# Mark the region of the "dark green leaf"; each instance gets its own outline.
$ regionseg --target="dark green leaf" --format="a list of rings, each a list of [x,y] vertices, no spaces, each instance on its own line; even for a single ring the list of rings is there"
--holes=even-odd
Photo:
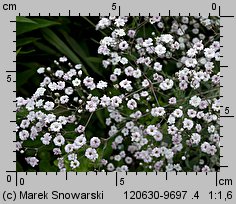
[[[16,23],[16,35],[20,35],[25,33],[28,32],[41,28],[49,27],[50,26],[59,24],[59,23],[55,21],[51,21],[43,19],[38,19],[34,18],[34,21],[30,22],[27,22],[23,21],[25,22],[20,21]]]

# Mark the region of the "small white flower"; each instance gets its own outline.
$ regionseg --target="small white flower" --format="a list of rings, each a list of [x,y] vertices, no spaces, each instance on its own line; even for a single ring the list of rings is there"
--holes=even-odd
[[[158,55],[162,55],[166,53],[166,49],[163,45],[159,44],[155,47],[155,51]]]
[[[146,79],[145,78],[142,82],[142,87],[148,87],[150,84],[148,80]]]
[[[189,104],[195,107],[199,106],[200,102],[201,102],[201,98],[197,96],[192,96],[194,97],[191,97],[190,101],[189,99]]]
[[[133,99],[132,99],[127,102],[127,106],[129,109],[134,110],[136,107],[137,109],[137,102]]]
[[[165,79],[164,81],[160,83],[159,87],[163,90],[164,90],[164,91],[172,88],[174,84],[173,80],[169,79]]]
[[[169,34],[162,34],[160,38],[161,41],[166,43],[173,42],[173,36]]]
[[[86,139],[84,135],[83,134],[77,137],[76,138],[74,141],[74,143],[75,149],[79,149],[80,148],[86,144]]]
[[[156,108],[152,108],[151,113],[151,114],[153,117],[164,116],[165,112],[165,109],[162,107],[154,107]]]
[[[56,136],[53,140],[53,141],[56,146],[60,146],[64,145],[65,141],[65,140],[63,136],[59,134],[59,135]]]
[[[146,130],[146,131],[148,135],[155,136],[156,135],[158,131],[156,126],[152,125],[149,125]]]
[[[73,152],[74,148],[74,145],[72,144],[67,144],[65,147],[65,151],[66,153],[70,153]]]
[[[43,67],[41,67],[37,69],[37,73],[39,74],[43,74],[45,72],[45,68]]]
[[[107,82],[105,82],[101,80],[101,81],[98,82],[97,87],[99,89],[103,89],[107,87]]]
[[[61,104],[65,104],[69,101],[69,97],[66,95],[62,96],[61,95],[60,100]]]
[[[81,80],[77,78],[72,81],[73,86],[77,87],[78,86],[81,84]]]
[[[31,165],[32,167],[36,167],[34,166],[38,165],[39,160],[35,157],[26,157],[25,159],[27,163]]]
[[[154,68],[153,66],[154,70],[158,71],[162,71],[162,66],[159,62],[155,62],[154,64]]]
[[[119,43],[119,47],[122,51],[126,50],[129,46],[127,42],[125,41],[123,41]]]
[[[206,48],[205,47],[204,52],[205,57],[210,59],[215,57],[215,50],[211,48]]]
[[[192,143],[198,145],[201,139],[201,135],[200,135],[197,133],[192,133],[191,138]]]
[[[40,138],[43,144],[45,145],[49,145],[52,138],[53,137],[49,134],[51,133],[46,133],[43,135],[44,136]]]
[[[79,161],[75,159],[76,160],[72,160],[70,163],[70,167],[73,169],[74,169],[80,166],[80,162]]]
[[[96,149],[91,148],[87,148],[85,154],[86,157],[92,161],[95,161],[98,157],[98,155]]]
[[[99,138],[98,137],[95,137],[91,138],[90,142],[90,146],[93,148],[98,148],[100,146],[101,142]]]
[[[117,96],[113,96],[111,99],[111,106],[116,107],[120,107],[118,106],[122,103],[122,99],[121,98]]]
[[[193,126],[194,125],[192,120],[185,118],[183,122],[183,128],[185,128],[189,130],[191,130]]]
[[[45,101],[44,109],[48,111],[49,111],[53,110],[54,106],[54,103],[49,101],[47,101],[46,103]]]
[[[50,130],[54,132],[59,132],[62,128],[62,124],[58,122],[53,122],[50,126]]]
[[[27,130],[23,130],[19,132],[19,138],[22,140],[27,140],[29,136],[29,132]]]

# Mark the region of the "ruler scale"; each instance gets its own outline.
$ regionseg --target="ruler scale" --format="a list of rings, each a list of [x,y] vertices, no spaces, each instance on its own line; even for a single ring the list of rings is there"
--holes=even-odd
[[[234,37],[236,33],[235,27],[236,23],[234,8],[229,2],[202,0],[194,2],[183,0],[177,2],[152,0],[144,2],[119,0],[112,2],[108,0],[100,1],[80,1],[54,2],[42,0],[38,2],[27,0],[19,1],[4,1],[0,3],[1,14],[0,19],[2,28],[1,33],[1,75],[1,122],[2,128],[0,153],[1,157],[0,182],[1,203],[35,203],[106,203],[110,202],[137,203],[154,203],[158,202],[165,203],[198,203],[202,202],[215,203],[236,203],[234,186],[235,178],[234,170],[236,166],[234,152],[236,140],[234,135],[235,117],[235,80],[236,72],[234,68]],[[219,16],[221,23],[220,27],[221,53],[221,85],[220,89],[221,103],[221,113],[220,117],[221,123],[220,172],[210,172],[206,173],[196,172],[92,172],[16,172],[15,133],[16,113],[15,109],[16,81],[16,16],[114,16],[120,16]]]

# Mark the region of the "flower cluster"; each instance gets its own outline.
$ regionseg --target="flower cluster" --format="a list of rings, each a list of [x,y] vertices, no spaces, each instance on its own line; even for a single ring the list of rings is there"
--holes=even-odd
[[[83,165],[87,165],[89,170],[118,171],[215,171],[219,169],[219,153],[220,149],[219,122],[220,106],[219,93],[220,77],[219,62],[220,58],[219,27],[219,19],[215,17],[206,18],[202,17],[156,17],[102,17],[95,28],[107,34],[100,42],[97,53],[103,56],[102,66],[109,75],[108,79],[102,80],[89,76],[81,64],[72,65],[65,56],[54,62],[55,68],[39,68],[37,73],[44,75],[44,79],[32,97],[25,99],[21,97],[17,98],[17,113],[25,116],[17,118],[17,128],[18,136],[17,149],[22,155],[33,149],[33,154],[29,154],[25,159],[28,164],[34,167],[41,161],[36,158],[40,148],[50,146],[56,161],[54,162],[61,171],[80,171],[84,169]],[[103,111],[107,128],[102,135],[98,135],[89,122],[97,111]],[[27,147],[27,140],[41,142],[38,147]]]

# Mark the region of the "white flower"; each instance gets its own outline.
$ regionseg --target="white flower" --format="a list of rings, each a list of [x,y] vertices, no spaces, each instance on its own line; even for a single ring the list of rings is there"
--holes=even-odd
[[[160,38],[161,41],[166,43],[173,42],[173,36],[169,34],[162,34]]]
[[[111,106],[116,107],[120,107],[118,106],[122,103],[122,99],[121,98],[117,96],[113,96],[111,99]]]
[[[84,135],[83,134],[77,137],[76,138],[74,141],[74,143],[75,149],[79,149],[80,148],[86,144],[86,139]]]
[[[30,124],[29,120],[22,120],[20,126],[22,129],[28,128]]]
[[[81,84],[81,80],[77,78],[72,81],[73,86],[75,86],[75,87],[80,85]]]
[[[144,79],[142,82],[142,87],[148,87],[150,83],[149,82],[147,79]]]
[[[132,84],[132,82],[126,79],[124,80],[123,80],[119,83],[120,87],[126,89],[127,91],[131,91],[132,89],[131,82]]]
[[[58,122],[53,122],[50,126],[50,130],[54,132],[59,132],[62,128],[62,124]]]
[[[43,74],[45,72],[45,68],[43,67],[41,67],[37,69],[37,73],[39,74]]]
[[[115,18],[115,23],[114,23],[117,27],[121,27],[119,26],[123,27],[125,25],[125,21],[124,18],[120,17],[119,16],[116,20]]]
[[[67,157],[69,161],[76,160],[77,160],[77,154],[75,153],[71,153],[67,155],[69,156]]]
[[[163,139],[163,135],[158,129],[156,133],[154,136],[153,136],[156,141],[161,141]]]
[[[192,109],[188,109],[187,113],[190,118],[192,118],[196,117],[197,113],[196,111]]]
[[[60,100],[61,104],[65,104],[69,101],[69,97],[66,95],[62,96],[61,95]]]
[[[206,153],[210,146],[211,145],[207,142],[204,142],[201,146],[201,151]]]
[[[101,29],[103,29],[110,26],[111,25],[111,21],[107,18],[102,18],[98,23],[96,27],[96,30]]]
[[[65,151],[66,153],[70,153],[73,152],[74,148],[74,145],[72,144],[67,144],[65,147]]]
[[[150,38],[146,39],[143,43],[143,47],[148,47],[153,45],[153,40]]]
[[[176,98],[174,97],[169,98],[169,102],[168,100],[169,104],[176,104]]]
[[[96,103],[93,101],[87,101],[86,104],[85,109],[89,111],[89,112],[93,112],[96,111],[97,107],[97,103]]]
[[[99,138],[98,137],[95,137],[91,138],[90,142],[90,146],[93,148],[98,148],[100,146],[101,142]]]
[[[154,70],[159,71],[163,70],[162,69],[162,65],[158,62],[155,62],[154,64],[154,68],[153,66]]]
[[[129,109],[134,110],[136,107],[137,109],[137,102],[133,99],[132,99],[127,102],[127,106]]]
[[[174,154],[172,150],[173,149],[168,149],[163,153],[165,154],[165,158],[168,160],[173,158]]]
[[[178,118],[181,118],[183,115],[183,111],[180,109],[176,109],[173,113],[174,116]]]
[[[197,64],[197,60],[194,58],[187,58],[185,61],[185,65],[188,67],[193,67],[194,68]]]
[[[53,140],[53,141],[56,146],[60,146],[64,145],[65,141],[65,140],[63,136],[59,134],[59,135],[56,136]]]
[[[193,48],[197,50],[199,50],[199,51],[204,49],[204,44],[203,46],[202,41],[199,41],[195,43],[194,44]]]
[[[156,135],[158,131],[156,126],[152,125],[149,125],[146,130],[146,131],[148,135],[155,136]]]
[[[197,54],[197,50],[193,48],[190,48],[187,52],[188,57],[192,58],[193,57]]]
[[[82,65],[80,64],[76,64],[75,66],[75,70],[76,69],[78,70],[82,68]]]
[[[123,41],[119,43],[119,47],[122,51],[126,50],[129,46],[127,42],[125,41]]]
[[[201,135],[200,135],[197,133],[192,133],[191,138],[192,143],[198,145],[201,139]]]
[[[27,130],[23,130],[19,132],[19,138],[22,140],[27,140],[29,136],[29,132]]]
[[[49,145],[52,138],[53,137],[49,134],[51,133],[46,133],[43,135],[44,136],[40,138],[43,144],[45,145]]]
[[[95,87],[94,79],[92,77],[88,77],[88,76],[84,78],[83,82],[86,87],[91,90],[95,89],[96,85]]]
[[[205,57],[210,59],[215,57],[215,50],[211,48],[206,48],[205,47],[204,52]]]
[[[154,107],[156,108],[152,108],[151,113],[152,116],[154,117],[163,116],[165,113],[165,109],[162,107]]]
[[[63,90],[65,87],[65,82],[64,81],[60,81],[56,83],[58,84],[57,85],[56,89],[59,90]]]
[[[101,80],[101,82],[100,80],[97,84],[97,88],[99,89],[103,89],[107,87],[107,82],[105,82]]]
[[[125,68],[125,74],[128,76],[133,76],[133,74],[134,68],[130,66],[129,66]]]
[[[192,96],[194,97],[191,97],[190,101],[189,99],[189,104],[195,107],[199,106],[200,102],[201,102],[201,98],[197,96]]]
[[[110,105],[110,98],[108,96],[104,95],[104,96],[100,98],[100,104],[102,107],[106,107]]]
[[[138,142],[142,139],[140,138],[142,138],[140,133],[138,132],[134,132],[132,133],[131,134],[131,141]]]
[[[155,51],[158,55],[162,55],[166,53],[166,49],[163,45],[159,44],[155,47]]]
[[[92,161],[95,161],[98,157],[98,155],[96,149],[91,148],[87,148],[85,154],[86,157]]]
[[[189,130],[191,130],[193,126],[194,125],[192,120],[185,118],[183,122],[183,128],[185,128]]]
[[[72,160],[70,163],[70,167],[73,169],[74,169],[80,166],[80,162],[79,161],[75,159],[76,160]]]
[[[72,95],[74,91],[75,90],[71,87],[67,87],[65,90],[65,94],[70,95]]]
[[[36,167],[34,166],[38,165],[39,160],[35,157],[26,157],[25,159],[27,163],[31,165],[32,167]]]
[[[157,147],[155,147],[152,151],[152,156],[156,157],[157,158],[161,156],[161,149]]]
[[[45,88],[41,87],[37,89],[34,95],[37,97],[42,96],[43,96],[46,90]]]
[[[121,69],[119,68],[115,68],[113,72],[113,74],[117,75],[118,77],[121,73]]]
[[[62,57],[60,57],[59,60],[61,62],[67,62],[67,58],[64,56]]]
[[[49,111],[53,110],[54,106],[54,103],[49,101],[47,101],[46,103],[45,101],[44,109],[48,111]]]
[[[169,79],[165,79],[164,81],[160,83],[159,87],[163,90],[164,90],[164,91],[172,88],[174,84],[173,80]]]
[[[139,69],[135,70],[133,72],[133,77],[136,78],[140,78],[141,76],[141,70]]]

